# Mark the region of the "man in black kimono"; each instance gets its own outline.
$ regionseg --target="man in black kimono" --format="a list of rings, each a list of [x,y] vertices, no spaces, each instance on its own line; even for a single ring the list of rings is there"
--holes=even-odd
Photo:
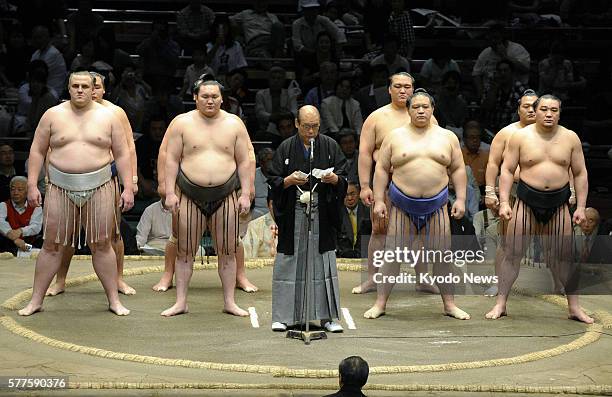
[[[298,134],[282,142],[276,152],[270,168],[268,181],[272,190],[274,217],[278,227],[279,237],[273,275],[273,289],[272,327],[273,331],[285,331],[288,325],[302,325],[308,320],[321,320],[321,326],[331,332],[342,332],[342,327],[334,320],[340,317],[339,292],[335,251],[336,232],[341,225],[340,211],[347,188],[344,168],[346,160],[338,144],[327,136],[319,135],[320,117],[318,110],[313,106],[304,106],[299,109],[295,123],[298,130]],[[312,208],[314,219],[312,226],[312,241],[308,242],[309,177],[302,174],[309,174],[309,163],[311,146],[310,139],[314,141],[313,169],[326,170],[333,168],[331,172],[316,172],[312,180]],[[306,269],[307,258],[315,258],[308,261],[309,271],[308,294],[311,305],[307,316],[304,309]]]

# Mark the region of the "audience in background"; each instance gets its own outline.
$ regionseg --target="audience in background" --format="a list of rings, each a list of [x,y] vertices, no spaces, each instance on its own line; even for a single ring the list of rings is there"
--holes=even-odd
[[[141,216],[137,226],[136,240],[138,249],[148,255],[164,255],[165,248],[168,241],[172,234],[172,216],[171,212],[164,209],[160,199],[154,203],[145,208]]]
[[[27,204],[27,178],[20,176],[14,176],[10,182],[10,198],[4,201],[0,202],[0,252],[10,252],[16,256],[18,251],[28,251],[33,247],[41,248],[42,241],[40,233],[43,221],[43,212],[41,207],[32,207]]]

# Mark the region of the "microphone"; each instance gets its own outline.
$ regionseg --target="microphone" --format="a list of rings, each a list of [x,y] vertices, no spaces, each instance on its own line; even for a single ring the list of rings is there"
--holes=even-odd
[[[314,138],[310,138],[309,140],[310,146],[310,160],[313,160],[314,152]]]

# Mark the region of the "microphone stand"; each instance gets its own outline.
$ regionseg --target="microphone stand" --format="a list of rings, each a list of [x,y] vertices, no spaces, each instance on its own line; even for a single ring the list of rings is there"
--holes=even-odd
[[[303,340],[306,345],[310,345],[311,340],[328,339],[324,330],[314,331],[310,331],[310,321],[309,317],[310,313],[310,282],[314,275],[312,272],[316,253],[314,251],[310,254],[311,247],[314,247],[313,241],[313,231],[312,226],[314,221],[313,204],[313,190],[314,188],[312,170],[313,170],[314,150],[314,139],[310,138],[310,145],[309,174],[309,202],[307,206],[306,214],[308,218],[308,237],[306,243],[306,251],[307,255],[305,267],[304,292],[305,290],[304,303],[305,311],[304,315],[305,323],[305,330],[288,330],[286,337],[290,338]]]

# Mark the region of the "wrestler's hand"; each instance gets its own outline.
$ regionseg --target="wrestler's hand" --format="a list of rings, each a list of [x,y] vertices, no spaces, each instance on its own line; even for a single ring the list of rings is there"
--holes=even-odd
[[[241,195],[238,200],[238,205],[239,213],[240,215],[244,215],[248,213],[250,209],[250,206],[251,202],[248,195]]]
[[[37,186],[28,186],[27,198],[28,204],[29,206],[34,207],[38,207],[42,205],[42,197],[40,192]]]
[[[455,219],[460,219],[464,216],[465,212],[465,202],[462,200],[456,200],[451,209],[451,213],[450,215]]]
[[[120,200],[120,207],[122,212],[126,212],[130,210],[134,205],[134,195],[132,191],[127,189],[122,192]]]
[[[495,197],[496,198],[493,197],[485,196],[485,206],[489,209],[494,213],[495,213],[496,215],[499,210],[499,200]]]
[[[582,223],[586,221],[585,208],[583,207],[577,207],[574,213],[572,218],[573,222],[577,225],[581,225]]]
[[[384,202],[376,202],[374,206],[374,214],[377,218],[382,219],[386,219],[387,217],[387,210],[386,206]]]
[[[512,210],[508,203],[506,202],[500,204],[499,211],[499,217],[507,221],[511,220],[512,216]]]
[[[369,187],[365,187],[361,189],[360,194],[360,199],[362,200],[363,204],[369,207],[372,205],[373,201],[373,193],[371,188]]]
[[[168,210],[172,212],[173,214],[177,214],[179,209],[179,200],[175,193],[173,192],[166,195],[164,207]]]
[[[333,185],[336,185],[338,182],[338,177],[335,173],[331,172],[331,173],[322,177],[321,180],[324,183],[329,183]]]

